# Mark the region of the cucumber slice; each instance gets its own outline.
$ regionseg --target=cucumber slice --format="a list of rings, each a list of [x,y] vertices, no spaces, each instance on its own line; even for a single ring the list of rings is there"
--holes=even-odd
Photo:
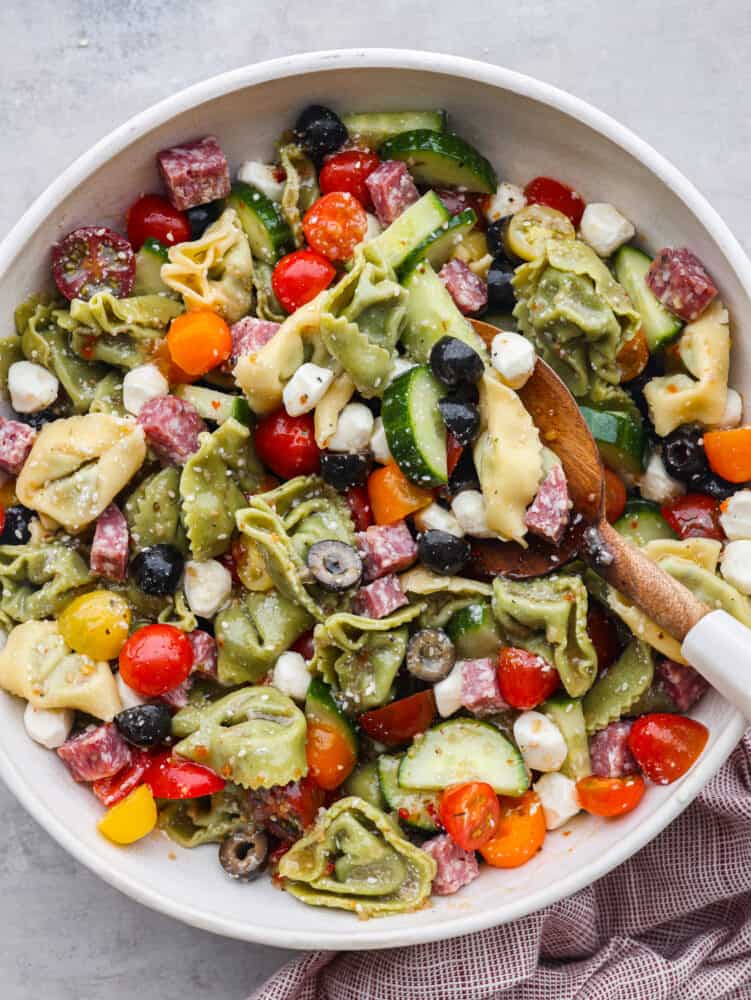
[[[619,474],[634,475],[644,471],[644,455],[646,444],[646,436],[642,427],[630,414],[623,411],[598,410],[582,405],[580,409],[599,448],[602,458],[606,465]]]
[[[563,213],[542,204],[527,205],[509,219],[504,232],[504,243],[510,254],[524,261],[530,261],[541,255],[548,239],[574,239],[576,234],[573,224]]]
[[[402,344],[409,355],[416,361],[427,362],[433,345],[444,336],[452,336],[470,345],[487,362],[487,350],[483,341],[474,331],[471,325],[461,313],[435,271],[427,261],[422,261],[402,280],[402,284],[410,293],[407,302],[405,327],[402,337]]]
[[[529,781],[523,759],[518,749],[491,724],[476,719],[458,718],[441,723],[416,739],[402,760],[398,771],[398,782],[401,787],[412,790],[441,790],[451,785],[475,781],[484,781],[490,784],[498,794],[518,796],[528,789]]]
[[[242,225],[248,239],[253,256],[273,266],[279,258],[293,247],[292,233],[277,204],[256,188],[244,182],[236,182],[226,203],[237,210]]]
[[[168,259],[168,247],[152,237],[148,237],[136,254],[136,265],[133,295],[154,294],[171,291],[161,278],[161,267]]]
[[[417,129],[401,133],[384,142],[380,150],[381,159],[401,160],[406,162],[415,181],[430,187],[460,187],[468,191],[491,194],[495,192],[498,184],[496,173],[490,162],[468,143],[456,134],[425,129]]]
[[[617,532],[637,546],[643,546],[649,541],[657,539],[676,539],[677,535],[664,518],[657,504],[644,500],[632,500],[627,503],[623,515],[615,522],[614,527]]]
[[[429,487],[445,484],[448,480],[446,443],[447,433],[437,404],[446,392],[445,387],[432,373],[428,365],[420,365],[406,371],[387,386],[382,401],[382,418],[388,446],[401,471],[414,483]]]
[[[388,809],[396,812],[401,822],[408,826],[429,833],[435,832],[440,828],[437,821],[440,798],[437,793],[410,792],[400,787],[398,779],[401,757],[383,755],[378,758],[377,767],[381,791]]]
[[[652,261],[648,254],[634,247],[625,245],[618,250],[613,259],[613,263],[616,279],[625,289],[634,307],[640,315],[644,332],[651,352],[656,352],[678,336],[683,326],[683,322],[664,307],[646,284],[645,278]]]
[[[350,138],[357,144],[377,150],[386,140],[404,132],[418,130],[445,131],[447,122],[446,112],[442,110],[429,110],[425,111],[402,111],[351,113],[343,115],[341,119],[348,131]]]
[[[180,384],[175,390],[175,395],[192,404],[203,419],[221,424],[231,417],[246,425],[250,425],[251,415],[249,406],[245,398],[233,395],[206,387],[184,384]]]
[[[378,770],[378,762],[374,760],[369,762],[358,765],[342,786],[343,793],[347,796],[354,796],[364,799],[376,808],[385,810],[389,807],[382,793]]]
[[[446,625],[446,631],[454,644],[458,658],[463,659],[483,658],[496,655],[501,645],[501,636],[489,603],[475,602],[468,605],[454,613]]]
[[[581,699],[575,699],[562,694],[555,694],[540,707],[540,711],[548,717],[560,730],[568,747],[568,753],[560,770],[566,776],[576,781],[591,774],[591,766],[586,728]]]
[[[477,216],[473,209],[466,209],[449,219],[427,237],[407,256],[397,272],[397,276],[408,275],[420,261],[427,260],[435,270],[439,270],[450,258],[458,245],[477,223]]]
[[[376,238],[370,243],[394,269],[398,269],[407,256],[442,226],[451,219],[450,213],[435,193],[430,191],[412,205]]]
[[[351,750],[353,757],[357,759],[358,747],[357,737],[351,722],[341,711],[332,696],[330,686],[318,677],[313,677],[307,692],[304,709],[306,719],[308,723],[316,723],[325,725],[328,729],[339,733]]]

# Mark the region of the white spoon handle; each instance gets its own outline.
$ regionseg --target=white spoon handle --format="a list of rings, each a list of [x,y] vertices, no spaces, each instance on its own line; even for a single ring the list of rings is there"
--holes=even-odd
[[[719,693],[751,720],[751,630],[722,610],[716,610],[703,617],[690,629],[683,642],[681,649],[685,659],[697,669]]]

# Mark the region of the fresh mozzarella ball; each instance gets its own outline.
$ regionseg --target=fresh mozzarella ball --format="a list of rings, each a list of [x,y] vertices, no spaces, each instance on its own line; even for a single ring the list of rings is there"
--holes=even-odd
[[[299,416],[312,410],[320,401],[326,393],[334,378],[334,373],[330,369],[308,362],[300,366],[283,389],[283,401],[285,409],[290,416]]]
[[[509,182],[501,182],[489,203],[486,212],[487,217],[492,223],[513,215],[526,206],[527,200],[523,190],[518,186]]]
[[[493,532],[488,528],[486,517],[486,510],[484,498],[481,492],[477,490],[464,490],[454,498],[451,505],[453,513],[463,531],[467,534],[475,537],[484,538],[495,537]]]
[[[527,338],[515,332],[502,331],[493,338],[491,349],[492,364],[506,386],[515,390],[521,389],[531,376],[535,365],[535,351],[533,346]]]
[[[534,711],[524,711],[514,722],[513,730],[514,738],[528,768],[539,771],[548,772],[557,771],[562,765],[568,753],[568,748],[560,729],[542,713]]]
[[[746,539],[751,539],[751,490],[745,489],[734,494],[728,499],[720,516],[720,523],[727,538],[731,540]]]
[[[635,226],[617,210],[612,204],[604,203],[589,203],[584,210],[580,225],[580,236],[600,257],[608,257],[622,245],[632,239],[635,234]]]
[[[274,166],[256,161],[247,161],[240,166],[238,173],[238,180],[251,185],[274,202],[281,202],[284,190],[284,181],[280,181],[277,177],[277,171]]]
[[[463,537],[464,531],[454,514],[447,510],[438,503],[434,502],[417,512],[414,516],[414,522],[419,531],[440,530],[459,537]]]
[[[67,739],[73,727],[75,713],[69,709],[59,709],[49,710],[36,708],[29,702],[24,712],[23,720],[26,731],[30,738],[50,750],[55,749],[63,745]]]
[[[358,453],[368,449],[374,429],[374,416],[368,407],[361,403],[349,403],[343,409],[338,420],[336,430],[328,442],[328,451]]]
[[[287,651],[279,656],[275,664],[272,675],[272,682],[274,687],[294,700],[302,703],[306,697],[311,677],[302,654],[292,651]]]
[[[729,542],[726,546],[721,557],[720,568],[723,578],[744,595],[751,595],[751,540],[744,539]]]
[[[676,499],[685,493],[685,485],[668,474],[659,452],[653,452],[648,461],[645,471],[639,481],[640,492],[643,498],[659,504],[664,504]]]
[[[12,407],[19,413],[35,413],[51,405],[58,396],[59,382],[56,376],[41,365],[27,361],[14,362],[9,368],[7,378]]]
[[[729,387],[727,390],[726,402],[724,411],[720,421],[716,424],[711,426],[715,429],[728,429],[736,427],[741,423],[743,416],[743,401],[741,395],[734,389]]]
[[[204,618],[212,618],[230,596],[232,585],[231,573],[217,560],[209,559],[204,561],[189,560],[185,565],[184,588],[187,601],[194,614]]]
[[[369,445],[374,457],[375,461],[384,465],[389,464],[393,459],[388,444],[382,419],[383,418],[379,417],[375,419]]]
[[[376,216],[370,213],[366,213],[367,223],[366,233],[363,239],[364,244],[365,243],[369,242],[379,236],[383,230],[382,226]]]
[[[127,412],[137,416],[145,404],[153,399],[167,395],[169,391],[169,385],[167,380],[155,364],[145,364],[129,370],[124,377],[122,390],[123,404]]]
[[[554,830],[561,826],[580,811],[580,807],[576,790],[576,784],[573,780],[558,772],[550,772],[542,775],[533,787],[541,801],[543,808],[547,830]]]
[[[462,708],[462,681],[463,661],[457,661],[448,676],[434,685],[433,691],[438,712],[443,718],[449,717]]]
[[[115,676],[115,680],[123,709],[135,707],[145,704],[148,699],[144,698],[137,692],[126,684],[119,672]]]

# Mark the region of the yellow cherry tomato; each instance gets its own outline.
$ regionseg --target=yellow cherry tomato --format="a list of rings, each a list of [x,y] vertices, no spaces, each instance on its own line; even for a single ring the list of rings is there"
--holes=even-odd
[[[191,375],[202,375],[221,364],[230,356],[232,349],[232,338],[228,324],[219,314],[209,310],[196,310],[184,313],[174,319],[171,324],[166,339],[172,361],[180,368]]]
[[[100,832],[113,843],[124,845],[130,844],[146,836],[155,828],[157,821],[157,809],[154,797],[148,785],[140,785],[123,800],[108,810],[97,825]]]
[[[233,543],[231,551],[237,575],[243,585],[248,591],[263,592],[270,590],[274,584],[268,573],[263,552],[258,544],[253,540],[242,535]]]
[[[110,591],[98,590],[76,597],[63,611],[58,618],[59,630],[64,640],[74,651],[98,660],[111,660],[117,658],[128,635],[131,618],[130,608],[124,598]]]

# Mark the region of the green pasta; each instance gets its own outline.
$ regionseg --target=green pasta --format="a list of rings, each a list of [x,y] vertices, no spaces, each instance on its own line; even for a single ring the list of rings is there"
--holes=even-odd
[[[583,699],[584,718],[588,735],[594,733],[631,712],[635,704],[644,696],[651,686],[654,674],[653,651],[647,643],[635,640],[626,648],[617,661],[603,673]]]
[[[8,387],[8,372],[11,365],[24,359],[21,343],[21,337],[15,334],[9,334],[4,336],[0,337],[0,393],[7,395]]]
[[[223,790],[213,795],[200,798],[165,802],[159,807],[159,826],[175,843],[185,848],[192,848],[208,843],[220,843],[233,831],[247,823],[248,817],[244,792],[228,784]]]
[[[282,214],[292,230],[296,246],[301,247],[305,242],[302,227],[302,215],[319,197],[316,166],[296,143],[288,143],[281,146],[279,152],[281,166],[285,173],[285,181],[281,203]]]
[[[126,416],[122,395],[123,385],[122,375],[118,372],[110,372],[96,386],[90,408],[90,412],[98,412],[121,417]]]
[[[0,612],[9,619],[16,622],[50,618],[58,614],[75,597],[93,587],[94,583],[85,560],[74,549],[59,543],[50,543],[42,545],[0,545],[0,581],[2,588],[0,599]]]
[[[287,316],[276,298],[271,284],[272,268],[264,262],[254,258],[253,263],[253,283],[256,299],[256,313],[259,318],[275,322],[282,323]]]
[[[489,597],[493,594],[492,586],[487,583],[460,577],[442,575],[429,571],[420,565],[400,575],[400,585],[404,593],[418,596],[425,608],[419,619],[420,628],[443,628],[455,612],[477,602],[480,597]]]
[[[157,544],[171,544],[184,553],[188,550],[180,518],[179,483],[181,473],[174,467],[170,466],[152,474],[142,481],[130,495],[122,509],[128,523],[131,544],[136,551]]]

